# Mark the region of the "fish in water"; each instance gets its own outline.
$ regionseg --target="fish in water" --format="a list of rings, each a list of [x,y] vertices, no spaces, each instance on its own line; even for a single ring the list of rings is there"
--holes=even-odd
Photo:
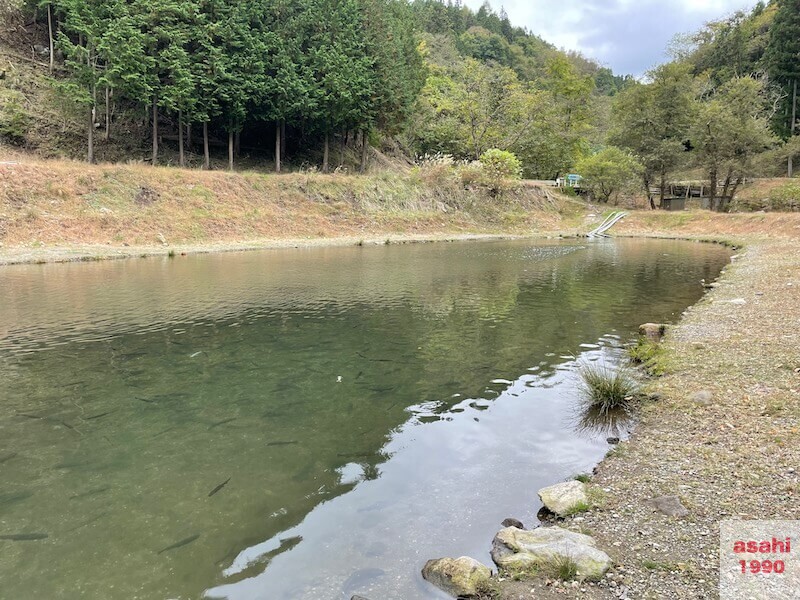
[[[102,413],[101,413],[87,417],[83,420],[89,420],[96,419],[100,418],[109,414],[114,411],[107,411]]]
[[[14,458],[18,455],[16,452],[13,452],[0,457],[0,464],[2,464]]]
[[[215,428],[233,421],[237,419],[237,417],[232,417],[214,423],[209,426],[208,430]]]
[[[155,400],[146,398],[140,397],[137,396],[136,399],[147,403],[155,403]]]
[[[91,489],[85,492],[84,492],[70,496],[70,499],[78,499],[96,495],[103,493],[111,489],[111,486],[103,486],[97,488]]]
[[[182,547],[191,543],[197,540],[200,536],[200,534],[195,534],[191,536],[181,540],[158,551],[157,554],[159,554],[175,549]]]
[[[11,492],[0,494],[0,505],[10,504],[24,500],[32,496],[34,492],[26,491],[21,491],[19,492]]]
[[[20,534],[4,534],[0,535],[0,540],[19,541],[32,541],[44,539],[48,538],[50,536],[46,533],[24,533]]]
[[[218,485],[208,493],[208,497],[212,496],[221,490],[229,482],[231,478],[229,477],[228,479]]]
[[[270,442],[265,445],[269,446],[281,446],[297,444],[300,443],[296,440],[291,440],[293,441],[278,441]]]

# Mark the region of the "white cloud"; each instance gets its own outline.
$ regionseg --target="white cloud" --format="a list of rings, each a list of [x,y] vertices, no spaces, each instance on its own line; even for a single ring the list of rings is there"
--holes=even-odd
[[[565,0],[555,3],[550,0],[490,0],[490,4],[497,10],[504,6],[513,24],[527,28],[558,47],[580,51],[589,57],[613,68],[615,72],[639,75],[667,58],[665,52],[666,46],[675,34],[696,31],[707,21],[720,18],[737,10],[750,8],[756,0]],[[474,9],[478,9],[484,0],[465,0],[465,4]]]

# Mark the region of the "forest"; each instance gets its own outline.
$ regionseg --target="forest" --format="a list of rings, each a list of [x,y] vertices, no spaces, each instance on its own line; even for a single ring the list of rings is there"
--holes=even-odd
[[[319,167],[324,173],[344,165],[349,156],[353,167],[364,171],[373,150],[419,163],[432,160],[467,165],[496,150],[512,153],[524,178],[549,179],[578,171],[595,198],[607,201],[631,186],[662,189],[676,174],[699,169],[723,198],[732,196],[745,177],[793,172],[793,158],[798,154],[796,85],[800,75],[800,0],[773,0],[709,23],[698,32],[676,37],[670,49],[672,60],[649,71],[643,79],[617,74],[578,53],[558,49],[485,4],[476,12],[453,0],[244,0],[27,0],[24,5],[5,9],[5,20],[16,19],[38,61],[48,67],[47,81],[72,127],[62,127],[61,137],[81,138],[87,160],[132,160],[210,168],[212,157],[225,156],[231,170],[242,157],[269,169]],[[31,134],[38,120],[22,85],[14,85],[13,76],[0,81],[0,139],[36,151]]]

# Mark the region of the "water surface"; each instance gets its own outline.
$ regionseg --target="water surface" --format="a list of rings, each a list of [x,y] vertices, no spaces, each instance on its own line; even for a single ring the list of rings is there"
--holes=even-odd
[[[5,267],[0,272],[0,576],[4,598],[114,598],[349,599],[354,592],[382,599],[438,598],[418,574],[428,557],[470,555],[489,563],[488,548],[502,518],[513,516],[533,525],[539,506],[535,490],[589,469],[607,451],[609,431],[581,418],[574,374],[577,360],[614,361],[642,321],[673,321],[702,294],[700,279],[713,280],[730,255],[713,245],[665,241],[576,241],[544,243],[525,241],[271,251],[77,264]]]

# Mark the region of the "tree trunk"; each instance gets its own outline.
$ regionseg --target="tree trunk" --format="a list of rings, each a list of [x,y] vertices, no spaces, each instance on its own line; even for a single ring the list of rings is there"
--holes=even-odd
[[[87,142],[87,163],[94,163],[94,108],[90,106],[88,110],[88,119]]]
[[[735,181],[732,188],[731,189],[731,193],[730,195],[732,200],[734,198],[739,186],[743,183],[743,179],[740,175]]]
[[[105,127],[104,138],[107,142],[110,138],[111,116],[111,92],[110,88],[107,84],[105,87]]]
[[[228,134],[228,147],[229,169],[232,172],[234,168],[234,134],[231,128]]]
[[[49,45],[49,71],[52,75],[54,68],[54,39],[53,35],[52,14],[52,6],[48,2],[47,11],[48,23]]]
[[[360,169],[360,173],[365,173],[367,168],[368,151],[369,147],[368,134],[366,131],[363,131],[361,136],[362,140],[361,150]]]
[[[182,111],[178,110],[178,138],[179,160],[179,167],[185,167],[184,144],[183,132]]]
[[[716,167],[714,167],[710,170],[709,177],[710,181],[709,192],[709,209],[713,210],[716,197],[717,193],[718,181],[718,172]]]
[[[329,169],[329,135],[326,131],[324,141],[324,145],[323,162],[322,169],[323,173],[328,173]]]
[[[208,121],[203,121],[203,138],[204,160],[204,170],[210,170],[210,155],[209,150],[208,127]]]
[[[157,98],[154,94],[152,106],[152,163],[154,166],[157,164],[159,147],[158,142],[158,115]]]
[[[341,168],[344,164],[345,155],[346,139],[346,132],[342,132],[340,140],[339,165]]]
[[[797,112],[797,80],[795,79],[793,83],[792,118],[791,116],[790,132],[790,136],[794,136],[796,128]],[[793,157],[790,152],[787,163],[787,176],[792,179],[793,176]]]
[[[282,147],[281,124],[276,120],[275,139],[275,172],[280,174],[281,168],[281,153]]]

